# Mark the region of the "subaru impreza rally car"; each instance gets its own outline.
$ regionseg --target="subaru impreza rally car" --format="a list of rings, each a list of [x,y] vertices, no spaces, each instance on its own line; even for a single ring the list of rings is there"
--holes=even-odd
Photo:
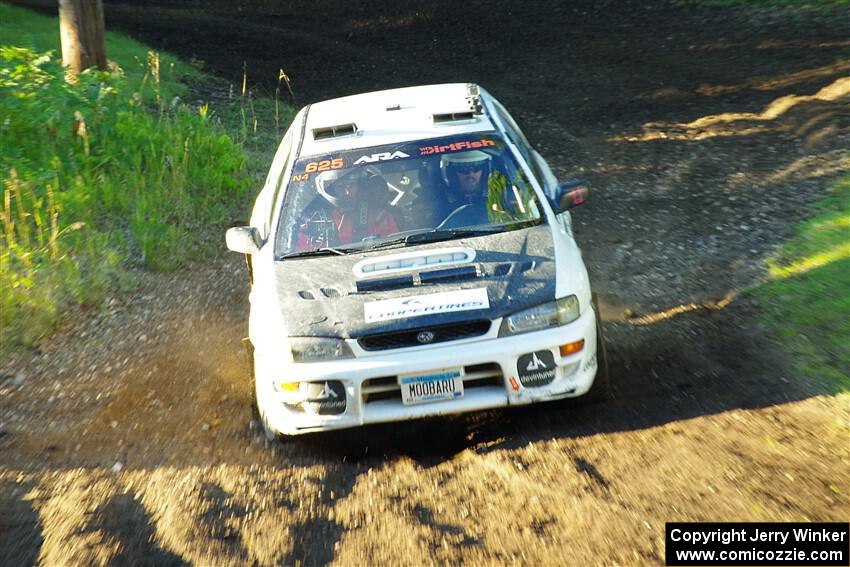
[[[381,91],[320,102],[301,109],[283,138],[247,226],[227,230],[227,247],[246,256],[251,283],[248,349],[255,386],[256,408],[268,438],[312,432],[603,393],[608,388],[596,308],[581,253],[574,240],[569,209],[584,202],[589,189],[582,181],[559,183],[542,157],[534,150],[504,107],[481,87],[471,84],[443,84]]]

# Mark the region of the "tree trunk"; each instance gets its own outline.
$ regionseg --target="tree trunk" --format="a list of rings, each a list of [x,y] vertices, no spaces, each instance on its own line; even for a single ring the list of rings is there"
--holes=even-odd
[[[71,77],[88,68],[96,66],[104,71],[107,67],[102,0],[59,0],[60,29],[63,65],[67,67]]]

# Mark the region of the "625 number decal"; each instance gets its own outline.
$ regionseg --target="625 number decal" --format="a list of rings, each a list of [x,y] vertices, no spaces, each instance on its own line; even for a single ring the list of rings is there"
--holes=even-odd
[[[343,168],[343,158],[337,158],[332,160],[324,160],[316,162],[309,162],[306,166],[304,172],[309,173],[327,171],[333,169],[339,169]]]

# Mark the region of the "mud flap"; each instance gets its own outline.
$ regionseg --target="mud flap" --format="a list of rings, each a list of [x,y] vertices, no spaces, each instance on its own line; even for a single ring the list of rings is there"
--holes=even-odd
[[[242,339],[243,348],[244,347],[247,358],[249,373],[253,380],[254,377],[254,347],[248,336]]]
[[[250,284],[253,284],[253,273],[252,256],[249,254],[245,254],[245,260]],[[247,338],[242,340],[243,342],[248,339]]]

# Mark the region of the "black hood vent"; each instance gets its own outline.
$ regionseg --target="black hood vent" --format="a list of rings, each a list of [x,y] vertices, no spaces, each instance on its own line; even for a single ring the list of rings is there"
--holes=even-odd
[[[320,290],[323,295],[328,298],[338,298],[343,296],[343,294],[338,288],[328,288],[321,288]]]
[[[398,276],[381,278],[379,279],[359,280],[356,282],[357,292],[380,291],[411,287],[415,284],[412,273]]]
[[[478,268],[474,265],[467,265],[458,267],[419,273],[420,280],[422,284],[441,282],[447,282],[468,279],[478,277]]]

